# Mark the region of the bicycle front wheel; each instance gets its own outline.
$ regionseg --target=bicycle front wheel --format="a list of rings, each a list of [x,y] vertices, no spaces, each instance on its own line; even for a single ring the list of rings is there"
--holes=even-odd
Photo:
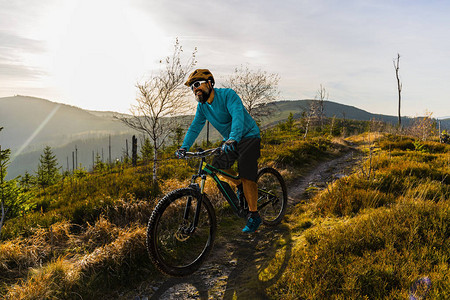
[[[288,199],[287,196],[287,189],[284,180],[278,171],[270,167],[267,167],[259,170],[257,178],[258,192],[258,209],[264,224],[273,226],[279,224],[284,216],[286,211]]]
[[[153,212],[149,220],[147,231],[147,249],[151,259],[157,268],[164,273],[173,276],[185,276],[191,274],[197,270],[208,256],[212,248],[215,236],[216,228],[216,216],[212,205],[205,195],[202,196],[199,191],[191,188],[184,188],[173,191],[160,200]]]

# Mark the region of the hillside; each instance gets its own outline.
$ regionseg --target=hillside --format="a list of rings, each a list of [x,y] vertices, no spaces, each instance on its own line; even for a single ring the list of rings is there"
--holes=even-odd
[[[255,235],[247,236],[240,232],[245,221],[236,217],[210,180],[204,189],[213,203],[217,219],[217,234],[210,257],[195,274],[181,278],[171,278],[161,275],[149,260],[146,247],[147,221],[159,198],[173,189],[186,186],[189,177],[195,170],[195,164],[168,158],[160,171],[162,195],[157,196],[149,183],[151,165],[141,165],[136,168],[124,166],[101,172],[69,177],[50,187],[33,191],[32,200],[38,206],[32,206],[25,216],[8,220],[0,237],[0,272],[3,283],[0,287],[0,296],[9,299],[199,299],[402,299],[449,299],[450,287],[448,259],[450,235],[448,225],[450,221],[448,153],[450,146],[432,142],[422,142],[409,137],[373,132],[347,138],[325,138],[319,135],[300,140],[292,128],[276,127],[269,130],[263,139],[260,164],[276,166],[289,185],[289,206],[282,223],[274,227],[263,224]],[[167,218],[177,223],[177,218],[169,214]]]
[[[60,146],[78,139],[93,138],[113,134],[134,133],[129,128],[111,117],[101,117],[80,108],[50,101],[44,99],[22,96],[16,96],[12,97],[0,98],[0,118],[1,126],[4,128],[0,137],[0,141],[3,147],[11,148],[13,151],[22,147],[29,141],[29,147],[24,152],[34,149],[43,145]]]
[[[450,118],[446,118],[444,119],[440,119],[441,125],[441,129],[450,130]]]
[[[144,141],[144,134],[129,132],[123,133],[110,134],[112,135],[102,134],[74,140],[63,145],[51,147],[57,159],[62,171],[69,170],[73,170],[74,161],[73,152],[77,153],[76,161],[75,165],[81,166],[87,170],[91,170],[96,157],[98,156],[104,162],[108,162],[110,158],[109,155],[109,139],[111,136],[111,161],[114,162],[118,160],[121,161],[125,156],[128,142],[128,153],[131,157],[131,144],[132,136],[136,135],[138,142],[138,155],[140,155],[140,148]],[[37,169],[39,158],[43,152],[44,145],[39,147],[35,145],[35,150],[23,153],[13,159],[8,169],[7,179],[11,179],[24,174],[26,171],[33,175]],[[210,140],[213,141],[219,138],[218,132],[214,128],[210,128]],[[204,128],[198,140],[201,141],[206,140],[206,129]],[[192,116],[188,116],[185,122],[186,124],[192,121]],[[174,142],[169,139],[168,144]]]
[[[98,154],[105,162],[109,160],[109,140],[111,136],[111,160],[114,161],[122,159],[126,150],[126,143],[128,139],[129,154],[131,151],[131,139],[134,134],[138,137],[138,149],[144,138],[142,134],[128,127],[113,117],[117,115],[124,115],[113,112],[89,111],[76,107],[50,101],[45,99],[23,96],[0,98],[0,126],[4,127],[0,135],[0,145],[4,148],[10,148],[12,152],[12,160],[8,170],[8,178],[13,178],[23,174],[27,171],[32,174],[37,170],[39,158],[45,146],[51,146],[60,166],[64,170],[73,168],[72,152],[77,152],[77,160],[78,164],[89,170],[92,166],[94,157]],[[192,120],[193,116],[185,116],[181,121],[187,127]],[[211,127],[210,134],[210,139],[219,139],[218,133]],[[206,139],[206,127],[199,137],[200,142]]]
[[[109,135],[99,135],[98,137],[94,137],[83,139],[78,139],[61,146],[56,146],[52,147],[52,151],[57,159],[62,171],[73,170],[74,159],[78,163],[77,166],[81,166],[87,170],[91,170],[96,156],[98,155],[102,161],[109,162]],[[8,179],[14,178],[27,172],[33,174],[37,169],[40,157],[43,152],[44,146],[40,147],[36,146],[36,150],[31,151],[21,154],[13,159],[8,169]],[[126,144],[128,139],[129,154],[131,155],[131,144],[132,134],[119,134],[111,135],[111,162],[122,159],[126,150]],[[142,141],[142,135],[138,135],[138,146]],[[72,152],[76,152],[76,157],[72,157]]]
[[[398,120],[397,116],[393,116],[378,114],[374,114],[358,108],[351,106],[330,101],[324,101],[324,112],[326,117],[330,118],[334,117],[342,119],[360,120],[367,121],[373,119],[393,124],[397,124]],[[306,100],[278,101],[270,105],[273,106],[275,113],[268,118],[265,123],[270,124],[276,123],[287,118],[290,112],[294,113],[294,118],[300,118],[303,112],[307,111],[310,104],[313,100],[304,99]],[[403,124],[408,125],[414,120],[413,118],[403,117],[402,120]]]
[[[40,149],[44,145],[49,145],[53,147],[59,147],[76,140],[98,138],[110,135],[123,134],[134,134],[135,132],[112,117],[118,113],[112,112],[90,111],[75,107],[38,98],[23,96],[0,98],[0,125],[4,127],[0,140],[3,147],[10,148],[14,151],[28,144],[21,152],[27,152]],[[397,122],[397,117],[369,113],[358,108],[329,101],[325,101],[325,116],[330,117],[344,118],[358,120],[368,120],[375,119],[393,123]],[[279,101],[269,105],[273,107],[274,112],[269,118],[261,120],[263,125],[276,123],[287,118],[290,112],[294,113],[295,117],[300,117],[302,112],[306,110],[311,100],[295,100],[293,101]],[[441,120],[444,127],[448,124],[449,120]],[[405,118],[406,124],[409,119]]]
[[[2,147],[12,149],[13,160],[9,169],[8,177],[12,178],[22,174],[26,171],[32,173],[36,170],[39,157],[46,145],[52,146],[62,170],[72,169],[72,153],[77,147],[78,163],[88,170],[92,165],[92,153],[101,155],[103,150],[104,162],[109,158],[109,137],[111,136],[112,149],[111,158],[114,161],[123,157],[127,139],[131,150],[131,138],[135,133],[143,141],[143,136],[114,118],[117,113],[108,111],[91,111],[43,99],[23,96],[0,98],[0,126],[5,127],[0,135],[0,143]],[[397,124],[397,117],[370,113],[358,108],[330,101],[325,101],[324,110],[326,116],[354,120],[370,120],[375,119],[394,124]],[[286,119],[292,111],[294,118],[300,118],[307,109],[312,100],[293,100],[291,101],[280,101],[269,104],[273,111],[269,117],[262,120],[261,127],[266,128]],[[214,141],[221,138],[215,129],[210,127],[210,140]],[[192,116],[185,116],[181,122],[186,130],[192,119]],[[441,121],[441,129],[450,129],[450,119],[445,119]],[[206,141],[206,125],[196,142]],[[411,123],[414,119],[403,118],[403,124]]]

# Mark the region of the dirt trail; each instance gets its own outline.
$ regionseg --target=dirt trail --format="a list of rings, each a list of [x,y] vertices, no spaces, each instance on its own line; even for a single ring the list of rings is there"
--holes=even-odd
[[[292,240],[288,226],[282,224],[274,228],[262,226],[255,235],[244,235],[238,231],[233,237],[226,236],[217,240],[211,255],[202,268],[190,276],[182,278],[172,278],[168,277],[163,281],[156,284],[143,282],[138,290],[121,295],[121,299],[145,300],[150,299],[239,299],[268,299],[265,290],[276,282],[281,276],[289,261],[291,254]],[[295,181],[288,189],[290,207],[305,199],[307,188],[320,189],[325,188],[327,184],[350,173],[351,167],[355,165],[361,156],[355,149],[340,157],[320,164],[306,176]],[[221,236],[221,227],[219,223],[217,236]],[[285,241],[281,246],[278,241]],[[272,263],[275,258],[277,263]],[[277,270],[272,269],[277,266]],[[266,269],[271,271],[266,273]],[[271,274],[269,278],[267,274]]]
[[[361,154],[353,149],[344,155],[335,159],[323,163],[319,165],[311,172],[306,176],[297,180],[290,186],[289,193],[289,205],[296,205],[302,198],[302,196],[308,188],[313,188],[322,189],[335,180],[347,175],[350,173],[351,169],[361,158]]]

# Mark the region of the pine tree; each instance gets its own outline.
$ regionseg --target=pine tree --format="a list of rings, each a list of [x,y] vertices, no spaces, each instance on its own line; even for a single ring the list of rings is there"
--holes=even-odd
[[[7,185],[7,181],[5,181],[6,173],[6,169],[9,163],[10,149],[2,150],[0,145],[0,195],[1,199],[0,210],[0,232],[2,227],[2,226],[8,212],[8,207],[6,206],[6,202],[9,192],[8,194]],[[4,127],[0,127],[0,132],[3,128]]]
[[[44,188],[52,185],[56,183],[60,178],[58,163],[56,157],[53,153],[50,146],[46,146],[43,153],[40,157],[39,162],[37,174],[37,184]]]
[[[26,196],[18,185],[15,179],[10,180],[6,180],[7,168],[10,162],[10,149],[2,150],[0,145],[0,233],[5,220],[8,217],[14,217],[18,215],[22,212],[27,211],[24,207],[24,203],[28,200]],[[0,131],[4,128],[0,127]]]
[[[290,113],[286,121],[281,123],[280,122],[278,126],[281,130],[285,131],[290,132],[294,131],[295,122],[292,111]]]
[[[140,150],[144,164],[146,164],[152,160],[153,154],[154,149],[149,138],[145,138],[144,143],[141,147],[141,150]]]
[[[23,176],[21,176],[20,181],[19,183],[23,190],[25,191],[29,191],[33,185],[35,180],[33,176],[28,173],[28,171],[27,170]]]
[[[174,137],[173,141],[174,143],[177,147],[181,147],[182,141],[183,143],[184,133],[184,129],[179,125],[178,125],[175,130],[174,133]]]
[[[102,160],[98,152],[97,153],[95,158],[94,171],[98,172],[102,172],[106,169],[106,165]]]

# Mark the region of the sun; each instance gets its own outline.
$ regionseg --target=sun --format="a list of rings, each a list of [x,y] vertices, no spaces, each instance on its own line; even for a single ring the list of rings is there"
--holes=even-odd
[[[38,38],[43,39],[48,47],[48,52],[46,56],[41,56],[39,62],[35,62],[48,71],[48,84],[56,87],[60,92],[63,102],[75,104],[83,108],[105,110],[117,108],[123,112],[128,110],[130,102],[134,100],[136,95],[136,83],[158,64],[159,60],[166,55],[170,41],[166,36],[162,29],[157,26],[148,15],[125,1],[107,1],[103,0],[83,1],[55,3],[53,7],[47,7],[41,18],[40,30],[36,29]]]

